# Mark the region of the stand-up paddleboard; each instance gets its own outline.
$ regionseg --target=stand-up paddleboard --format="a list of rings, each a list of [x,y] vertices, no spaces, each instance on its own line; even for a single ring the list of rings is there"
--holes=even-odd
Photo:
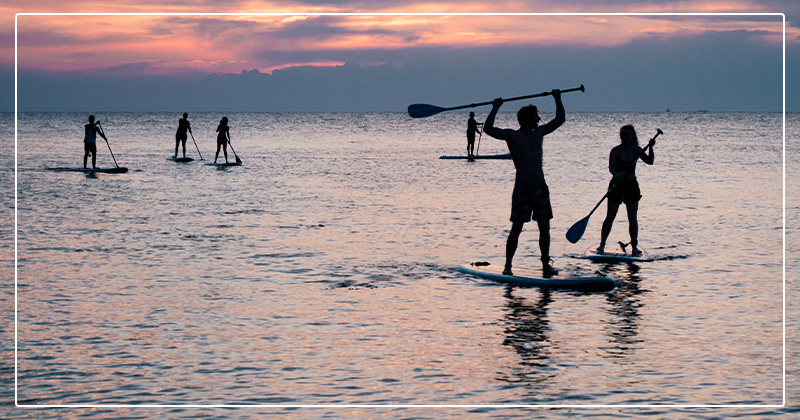
[[[74,172],[82,172],[86,173],[90,172],[99,173],[128,173],[128,168],[124,167],[102,168],[75,168],[59,167],[54,168],[46,168],[53,171]]]
[[[503,265],[483,262],[476,262],[468,264],[464,264],[459,267],[460,272],[499,282],[520,285],[553,288],[606,290],[614,287],[616,283],[613,279],[604,277],[592,276],[581,276],[563,273],[550,277],[542,277],[542,271],[517,268],[513,268],[513,275],[508,275],[502,274],[503,269]]]
[[[223,166],[221,167],[228,166],[242,166],[242,164],[241,163],[233,162],[226,162],[228,163],[222,162],[224,163],[206,163],[206,165],[213,166],[219,166],[217,167]]]
[[[622,252],[616,252],[609,250],[607,245],[605,250],[601,253],[597,252],[598,245],[589,248],[583,253],[584,258],[599,262],[636,262],[649,261],[650,259],[649,255],[643,248],[638,248],[643,252],[640,254],[632,254],[624,247],[622,247]]]
[[[443,155],[438,159],[465,159],[469,160],[484,159],[511,159],[511,155],[507,153],[507,154],[484,155],[468,156],[455,156]]]
[[[195,159],[188,157],[169,157],[171,158],[167,158],[167,160],[175,162],[180,162],[182,163],[191,162]]]

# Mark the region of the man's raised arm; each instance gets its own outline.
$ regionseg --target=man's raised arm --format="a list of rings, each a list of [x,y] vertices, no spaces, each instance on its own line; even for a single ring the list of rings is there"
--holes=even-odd
[[[488,114],[483,127],[483,132],[492,137],[497,139],[504,140],[506,139],[506,137],[503,129],[496,128],[494,126],[496,115],[500,107],[503,103],[503,98],[497,98],[493,101],[491,110]]]
[[[555,118],[543,126],[544,134],[548,134],[554,131],[562,125],[565,121],[565,110],[561,98],[561,91],[557,89],[553,89],[551,93],[556,103],[556,114]]]

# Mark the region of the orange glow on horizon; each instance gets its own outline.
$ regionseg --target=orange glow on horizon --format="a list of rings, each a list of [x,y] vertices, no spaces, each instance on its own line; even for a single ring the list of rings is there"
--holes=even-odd
[[[57,71],[89,70],[142,64],[152,73],[169,73],[185,69],[211,73],[257,69],[268,72],[297,65],[340,66],[343,60],[326,58],[297,60],[289,53],[373,50],[391,50],[407,48],[441,47],[457,49],[473,47],[535,45],[607,46],[622,45],[640,38],[690,36],[712,31],[756,31],[764,42],[782,42],[781,25],[773,21],[717,18],[705,16],[543,16],[415,15],[245,15],[229,16],[215,15],[193,16],[157,15],[135,16],[18,16],[19,67]],[[640,13],[678,11],[707,12],[734,11],[745,12],[752,4],[721,1],[681,2],[636,7]],[[432,3],[414,6],[416,12],[444,13],[453,12],[480,13],[486,6],[469,2],[464,4]],[[290,13],[287,6],[274,7],[260,2],[242,2],[229,7],[246,6],[246,10],[269,10],[275,13]],[[140,12],[153,6],[124,1],[111,9],[127,12]],[[304,6],[301,10],[293,6],[294,12],[306,13],[332,12],[321,8]],[[787,27],[787,40],[800,39],[800,31]],[[160,8],[164,12],[179,13],[187,9],[173,5]],[[80,3],[87,9],[93,3]],[[383,10],[392,13],[398,8]]]

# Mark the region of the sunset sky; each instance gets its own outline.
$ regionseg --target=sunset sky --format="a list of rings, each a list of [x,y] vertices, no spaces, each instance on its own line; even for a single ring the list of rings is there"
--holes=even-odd
[[[786,13],[787,110],[800,110],[791,69],[797,69],[800,31],[791,19],[800,11],[797,1],[596,1],[576,2],[526,1],[473,2],[319,1],[273,2],[253,1],[193,1],[164,2],[120,0],[111,4],[89,1],[3,1],[0,11],[4,24],[0,41],[0,76],[6,82],[0,94],[3,112],[14,110],[14,20],[16,13],[154,13],[146,15],[17,15],[18,101],[20,111],[401,111],[410,103],[423,102],[447,106],[585,85],[588,91],[572,105],[576,111],[692,111],[702,109],[721,111],[778,111],[782,110],[783,21],[781,16],[755,16],[759,13]],[[485,13],[584,13],[580,15],[484,15]],[[677,13],[744,13],[748,16],[681,15]],[[666,13],[670,15],[612,15],[608,13]],[[330,15],[355,12],[367,15]]]

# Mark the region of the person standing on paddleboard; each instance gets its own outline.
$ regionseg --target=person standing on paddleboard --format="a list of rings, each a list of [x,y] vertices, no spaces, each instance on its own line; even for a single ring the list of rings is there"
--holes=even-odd
[[[468,142],[467,148],[468,156],[474,156],[475,134],[480,134],[480,131],[478,127],[479,123],[478,124],[474,118],[475,115],[474,112],[470,112],[469,115],[467,132],[466,134]]]
[[[643,253],[638,247],[638,205],[642,196],[635,172],[636,163],[640,157],[647,164],[652,165],[654,161],[653,147],[656,143],[654,138],[648,144],[650,153],[643,153],[643,149],[639,145],[637,135],[633,125],[624,125],[620,130],[621,143],[611,150],[609,160],[609,170],[613,177],[609,184],[607,215],[601,229],[601,238],[597,253],[603,253],[607,239],[611,231],[619,207],[624,202],[626,206],[633,255],[639,255]]]
[[[217,134],[217,146],[215,158],[214,163],[217,163],[217,160],[221,147],[223,151],[226,163],[228,163],[227,144],[230,140],[229,133],[228,121],[227,117],[223,117],[220,122],[216,130]]]
[[[92,154],[92,168],[96,170],[96,155],[97,151],[96,144],[96,135],[99,134],[102,138],[107,140],[102,130],[98,126],[100,121],[95,121],[95,116],[91,114],[88,118],[89,123],[85,125],[84,150],[85,152],[83,160],[83,166],[85,170],[87,167],[87,160],[89,155]]]
[[[186,158],[186,141],[188,140],[188,136],[187,132],[192,132],[190,124],[188,120],[188,113],[184,113],[182,119],[179,119],[179,123],[176,135],[175,155],[172,157],[177,159],[179,146],[182,144],[183,150],[183,157]]]
[[[531,105],[524,106],[518,111],[517,116],[520,128],[516,130],[510,129],[502,129],[494,127],[496,114],[504,101],[501,97],[494,100],[492,109],[486,119],[483,131],[493,138],[506,141],[510,154],[516,169],[515,184],[512,196],[512,204],[511,217],[512,227],[507,240],[504,274],[512,275],[512,261],[517,248],[519,236],[526,222],[536,220],[539,230],[539,244],[544,277],[548,277],[559,273],[552,265],[549,251],[550,245],[550,220],[553,216],[549,195],[549,190],[544,178],[543,167],[543,138],[557,129],[565,122],[565,111],[562,103],[560,89],[551,92],[556,104],[556,117],[542,126],[537,125],[541,119],[535,106]]]

